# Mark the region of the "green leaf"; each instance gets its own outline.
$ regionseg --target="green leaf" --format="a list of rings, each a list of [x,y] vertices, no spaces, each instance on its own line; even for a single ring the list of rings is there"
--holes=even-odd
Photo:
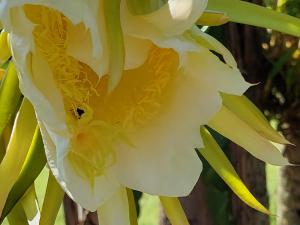
[[[251,194],[238,175],[230,162],[224,153],[218,145],[210,133],[205,127],[201,127],[200,130],[201,136],[205,147],[199,150],[199,151],[212,167],[227,184],[238,197],[251,207],[261,212],[269,215],[270,213],[261,203],[257,201],[255,197]]]
[[[209,0],[208,3],[207,10],[218,11],[224,13],[228,17],[230,21],[245,24],[271,29],[299,37],[300,37],[300,19],[284,14],[275,11],[258,5],[252,4],[248,2],[236,0]]]
[[[168,197],[160,196],[160,200],[162,204],[164,211],[166,215],[170,221],[172,225],[189,225],[189,223],[187,219],[184,211],[177,197]]]
[[[26,99],[24,99],[14,125],[13,131],[10,138],[6,153],[0,165],[0,178],[1,182],[0,189],[0,213],[2,212],[5,202],[10,191],[12,187],[16,181],[20,173],[30,147],[33,135],[34,135],[36,124],[35,112],[30,102]]]
[[[27,190],[33,183],[44,167],[46,163],[46,158],[44,150],[42,138],[38,127],[37,127],[30,147],[29,152],[24,163],[22,170],[17,180],[14,185],[9,194],[4,208],[0,220],[0,224],[16,204],[22,197]]]
[[[126,0],[127,6],[130,12],[135,15],[143,15],[151,13],[159,9],[165,5],[168,1],[169,0]]]
[[[3,82],[1,83],[0,90],[0,137],[2,134],[4,129],[9,121],[12,117],[16,113],[20,106],[22,95],[19,89],[19,83],[16,69],[13,63],[11,62],[10,62]]]
[[[41,213],[41,216],[39,225],[44,225],[55,224],[55,221],[59,210],[63,200],[64,194],[64,192],[57,182],[55,178],[51,172],[49,172],[49,175],[47,187],[45,196]]]
[[[118,84],[122,76],[124,67],[125,50],[124,46],[123,33],[121,25],[120,10],[120,0],[104,0],[104,12],[106,24],[107,37],[109,48],[109,72],[108,91],[111,92]]]

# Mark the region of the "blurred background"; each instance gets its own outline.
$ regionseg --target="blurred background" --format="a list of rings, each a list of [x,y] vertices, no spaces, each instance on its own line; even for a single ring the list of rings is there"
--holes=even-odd
[[[291,163],[300,164],[300,51],[300,44],[299,39],[269,30],[254,28],[254,27],[230,23],[221,27],[211,27],[206,31],[219,40],[231,51],[238,63],[240,69],[246,80],[257,85],[251,88],[246,94],[265,114],[272,125],[286,136],[289,141],[296,145],[282,146],[282,150]],[[240,151],[238,146],[215,134],[219,142],[235,167],[238,173],[251,191],[275,216],[268,217],[248,207],[237,198],[203,159],[204,168],[201,178],[190,196],[180,199],[186,212],[191,225],[300,225],[300,167],[294,166],[280,168],[267,165],[251,156],[245,151]],[[139,219],[140,225],[167,225],[168,221],[165,217],[157,197],[135,193],[137,202],[139,206]],[[96,215],[83,210],[66,196],[55,225],[64,225],[66,220],[66,225],[96,225]],[[294,16],[300,17],[300,0],[251,0],[252,3],[263,5]],[[42,206],[47,180],[47,169],[43,170],[36,183],[38,197]]]

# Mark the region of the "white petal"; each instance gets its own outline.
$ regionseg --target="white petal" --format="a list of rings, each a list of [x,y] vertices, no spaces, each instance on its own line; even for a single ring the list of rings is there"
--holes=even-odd
[[[163,107],[163,113],[144,128],[133,134],[129,135],[129,137],[135,147],[122,146],[117,150],[118,164],[117,166],[120,182],[129,187],[149,193],[153,194],[169,196],[183,196],[189,194],[198,179],[201,169],[201,162],[193,149],[203,146],[199,134],[200,124],[206,124],[213,114],[218,111],[221,104],[221,100],[217,92],[201,82],[202,78],[200,73],[192,74],[188,74],[180,73],[172,94],[172,101]]]
[[[106,45],[104,45],[104,54],[97,58],[92,55],[93,47],[89,30],[86,29],[82,23],[75,26],[70,26],[69,29],[67,44],[68,48],[67,49],[68,54],[72,56],[78,60],[88,65],[100,76],[108,73],[108,63],[109,59],[108,54],[108,50]],[[124,35],[125,57],[125,69],[127,70],[139,67],[144,63],[147,58],[149,49],[152,45],[150,41],[143,39],[132,37],[133,36]]]
[[[108,50],[106,45],[103,45],[103,54],[94,56],[93,51],[93,43],[89,28],[88,30],[83,23],[75,25],[71,24],[68,28],[67,50],[67,54],[84,63],[91,67],[99,76],[107,74],[108,70]]]
[[[47,65],[42,61],[40,57],[29,52],[30,44],[28,39],[21,38],[18,36],[13,34],[11,37],[11,43],[13,55],[14,60],[19,73],[18,73],[20,84],[20,88],[23,94],[30,100],[33,105],[38,116],[54,127],[58,130],[65,130],[64,117],[63,113],[56,113],[59,112],[64,112],[63,108],[63,104],[61,98],[58,93],[54,84],[54,82],[51,78],[52,75]]]
[[[149,51],[152,45],[150,41],[143,39],[132,37],[133,36],[124,35],[125,55],[125,70],[128,70],[136,68],[142,65],[143,65],[147,58],[148,54]]]
[[[130,225],[129,206],[127,194],[126,190],[124,187],[120,187],[110,199],[106,201],[104,205],[98,209],[98,211],[99,225]]]
[[[219,92],[223,92],[237,95],[241,95],[249,88],[250,84],[246,82],[237,68],[228,65],[222,62],[213,54],[207,50],[203,50],[205,51],[192,53],[187,54],[185,62],[183,64],[184,69],[189,73],[200,73],[200,76],[204,76],[202,82],[207,83],[205,84],[211,85]]]
[[[56,156],[57,148],[68,148],[69,143],[68,139],[62,138],[57,135],[54,141],[48,132],[46,127],[41,121],[39,122],[44,143],[48,162],[50,168],[52,172],[64,190],[72,199],[83,207],[91,211],[95,211],[105,203],[115,192],[120,186],[114,177],[111,171],[107,171],[105,175],[95,178],[95,182],[93,188],[88,180],[81,177],[75,172],[73,167],[66,156],[63,160],[58,160]]]
[[[125,0],[123,0],[121,4],[121,11],[122,25],[125,32],[130,35],[141,37],[149,38],[178,35],[182,33],[186,30],[192,27],[193,25],[201,15],[206,7],[207,0],[169,0],[168,3],[155,12],[146,15],[140,16],[136,16],[131,14],[128,9]]]
[[[21,7],[25,4],[29,4],[42,5],[51,8],[55,9],[61,12],[75,24],[83,22],[88,29],[90,29],[92,36],[94,55],[102,55],[102,41],[101,32],[99,31],[98,18],[97,16],[100,4],[101,1],[87,0],[84,1],[80,0],[51,0],[53,1],[45,0],[2,0],[0,3],[0,15],[1,21],[3,26],[10,31],[14,32],[15,28],[19,25],[12,23],[11,9]]]

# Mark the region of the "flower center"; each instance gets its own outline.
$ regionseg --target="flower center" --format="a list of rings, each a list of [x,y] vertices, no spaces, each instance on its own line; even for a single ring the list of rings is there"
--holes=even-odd
[[[25,5],[24,10],[28,19],[36,25],[33,34],[35,44],[37,49],[48,64],[53,74],[54,79],[63,99],[68,127],[72,136],[71,144],[68,155],[74,167],[79,174],[90,179],[103,174],[106,168],[112,165],[115,160],[115,154],[114,147],[115,143],[124,141],[129,144],[128,133],[136,131],[158,116],[166,101],[177,71],[179,62],[177,53],[170,49],[161,49],[155,46],[149,51],[148,57],[144,64],[138,68],[125,71],[117,87],[111,92],[107,92],[108,80],[108,74],[100,78],[90,67],[67,54],[68,28],[74,26],[65,16],[54,10],[39,5]]]

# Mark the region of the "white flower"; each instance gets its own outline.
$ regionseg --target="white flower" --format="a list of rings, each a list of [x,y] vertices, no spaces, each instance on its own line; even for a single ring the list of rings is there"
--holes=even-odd
[[[0,4],[2,23],[11,35],[11,45],[14,59],[19,72],[20,86],[23,93],[34,105],[42,133],[49,165],[53,173],[65,191],[82,206],[90,210],[106,207],[111,196],[118,196],[123,186],[152,194],[170,196],[183,196],[190,193],[201,172],[201,163],[194,149],[204,147],[199,135],[200,125],[206,124],[221,107],[220,92],[237,95],[241,95],[250,86],[242,78],[230,53],[219,43],[193,26],[206,6],[206,0],[187,0],[184,5],[181,0],[171,0],[160,9],[150,14],[141,16],[131,14],[128,10],[125,1],[121,1],[121,21],[124,34],[125,54],[125,66],[123,75],[117,87],[111,92],[107,92],[109,55],[103,15],[103,1],[89,0],[1,0]],[[224,63],[209,50],[217,52],[224,57]]]

